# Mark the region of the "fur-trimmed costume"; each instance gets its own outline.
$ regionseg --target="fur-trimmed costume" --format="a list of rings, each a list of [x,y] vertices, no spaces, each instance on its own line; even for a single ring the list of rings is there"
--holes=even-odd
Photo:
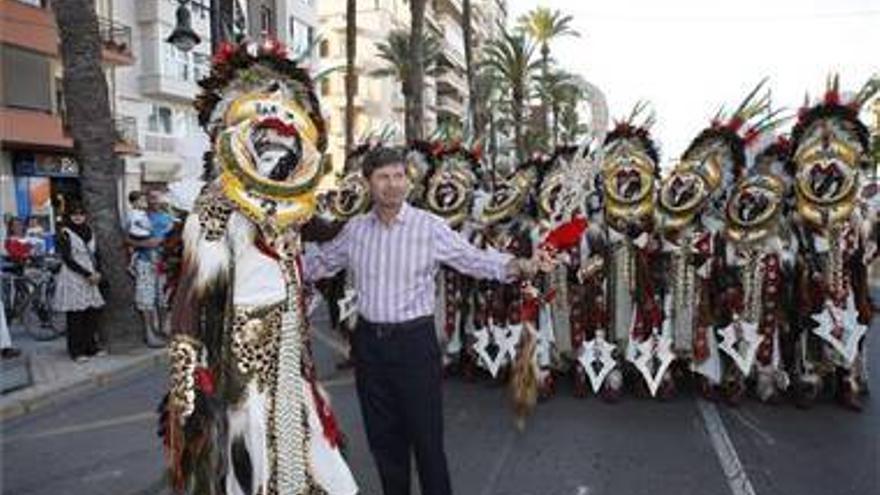
[[[322,153],[327,142],[324,126],[309,75],[285,57],[284,48],[271,40],[261,44],[224,45],[215,58],[210,77],[200,83],[205,91],[197,101],[201,122],[212,137],[214,168],[219,175],[204,188],[184,226],[184,263],[172,315],[170,390],[164,408],[163,426],[173,489],[182,494],[326,494],[352,495],[358,488],[340,452],[342,439],[326,397],[317,384],[309,344],[307,311],[300,265],[300,228],[311,216],[315,207],[314,188],[324,172]]]

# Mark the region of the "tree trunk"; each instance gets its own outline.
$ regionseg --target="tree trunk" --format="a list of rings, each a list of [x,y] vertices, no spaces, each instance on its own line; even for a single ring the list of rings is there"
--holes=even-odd
[[[354,147],[354,123],[355,113],[354,111],[355,87],[357,75],[355,71],[357,24],[357,4],[356,0],[347,0],[346,7],[346,65],[345,88],[346,99],[345,102],[345,156],[347,157]]]
[[[516,152],[516,157],[518,162],[521,163],[524,161],[525,149],[525,143],[523,131],[523,115],[524,97],[521,91],[519,92],[514,92],[513,99],[513,106],[512,110],[514,122],[514,128]]]
[[[546,97],[548,95],[549,77],[549,46],[546,42],[541,45],[542,65],[542,79],[541,84],[544,89],[543,93]],[[540,130],[541,138],[545,140],[549,139],[548,124],[548,103],[545,98],[542,98],[540,104],[540,113],[541,117]]]
[[[464,51],[466,66],[466,75],[468,90],[468,122],[470,123],[472,136],[475,142],[478,142],[484,130],[482,119],[477,110],[477,105],[476,98],[477,92],[473,64],[473,59],[471,11],[471,4],[470,0],[463,0],[462,4],[463,16],[463,33]]]
[[[559,145],[558,137],[559,139],[559,127],[558,123],[559,105],[554,101],[551,109],[552,123],[552,140],[553,150]]]
[[[128,265],[117,207],[117,179],[122,169],[114,152],[115,134],[110,108],[107,83],[101,64],[102,59],[97,17],[93,0],[56,0],[51,3],[56,17],[61,39],[60,47],[64,73],[62,82],[70,131],[73,137],[75,152],[80,164],[83,197],[100,253],[100,271],[112,289],[105,294],[107,304],[102,312],[103,329],[113,344],[122,341],[129,343],[141,334],[142,327],[133,307],[133,286],[126,269]]]
[[[424,134],[424,108],[423,101],[425,65],[423,43],[424,19],[426,0],[410,0],[411,26],[409,47],[410,51],[410,67],[408,78],[407,91],[404,95],[406,103],[405,129],[406,139],[411,142],[422,139]]]

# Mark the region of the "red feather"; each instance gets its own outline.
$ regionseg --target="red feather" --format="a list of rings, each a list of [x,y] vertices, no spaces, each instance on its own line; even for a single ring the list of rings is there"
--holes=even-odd
[[[222,65],[226,63],[232,56],[236,52],[236,47],[232,43],[226,42],[222,42],[219,46],[216,53],[213,58],[213,65]]]
[[[582,217],[575,217],[570,221],[556,228],[547,235],[542,243],[542,247],[548,247],[560,251],[564,251],[577,246],[583,233],[586,229],[588,225],[587,221]]]
[[[740,127],[744,124],[744,120],[740,117],[736,116],[738,117],[734,117],[728,122],[727,127],[730,130],[735,132],[739,130]]]
[[[830,90],[824,94],[824,103],[831,105],[840,105],[840,96],[838,92],[834,90]]]

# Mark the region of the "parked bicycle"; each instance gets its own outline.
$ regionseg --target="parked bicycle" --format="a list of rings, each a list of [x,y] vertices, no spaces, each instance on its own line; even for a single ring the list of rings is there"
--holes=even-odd
[[[65,332],[65,314],[54,311],[52,306],[55,284],[55,275],[60,268],[60,260],[47,256],[32,260],[26,266],[8,267],[2,273],[2,297],[7,316],[10,321],[17,320],[35,340],[43,341],[55,339]]]

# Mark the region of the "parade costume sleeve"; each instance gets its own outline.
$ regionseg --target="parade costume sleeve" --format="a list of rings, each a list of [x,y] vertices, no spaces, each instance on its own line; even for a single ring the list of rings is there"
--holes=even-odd
[[[508,281],[507,265],[514,256],[505,254],[491,248],[483,250],[476,247],[469,243],[465,237],[454,231],[444,222],[438,218],[433,229],[433,242],[434,256],[437,261],[451,267],[460,272],[476,278],[503,281]]]
[[[225,435],[222,412],[218,405],[219,398],[215,396],[216,382],[224,378],[217,375],[225,323],[229,260],[223,235],[211,227],[203,228],[203,223],[210,223],[219,219],[199,218],[200,214],[191,214],[186,222],[183,236],[184,250],[180,281],[176,294],[171,319],[172,337],[168,346],[170,365],[170,391],[160,407],[160,433],[164,438],[169,458],[171,485],[179,493],[222,493],[216,471],[227,464],[220,451],[211,447],[225,443],[214,440]],[[217,222],[225,227],[225,218]]]
[[[349,259],[349,247],[352,235],[352,222],[348,222],[342,229],[338,236],[328,242],[319,245],[319,250],[303,254],[302,259],[303,278],[308,284],[321,279],[332,277],[347,266]]]

